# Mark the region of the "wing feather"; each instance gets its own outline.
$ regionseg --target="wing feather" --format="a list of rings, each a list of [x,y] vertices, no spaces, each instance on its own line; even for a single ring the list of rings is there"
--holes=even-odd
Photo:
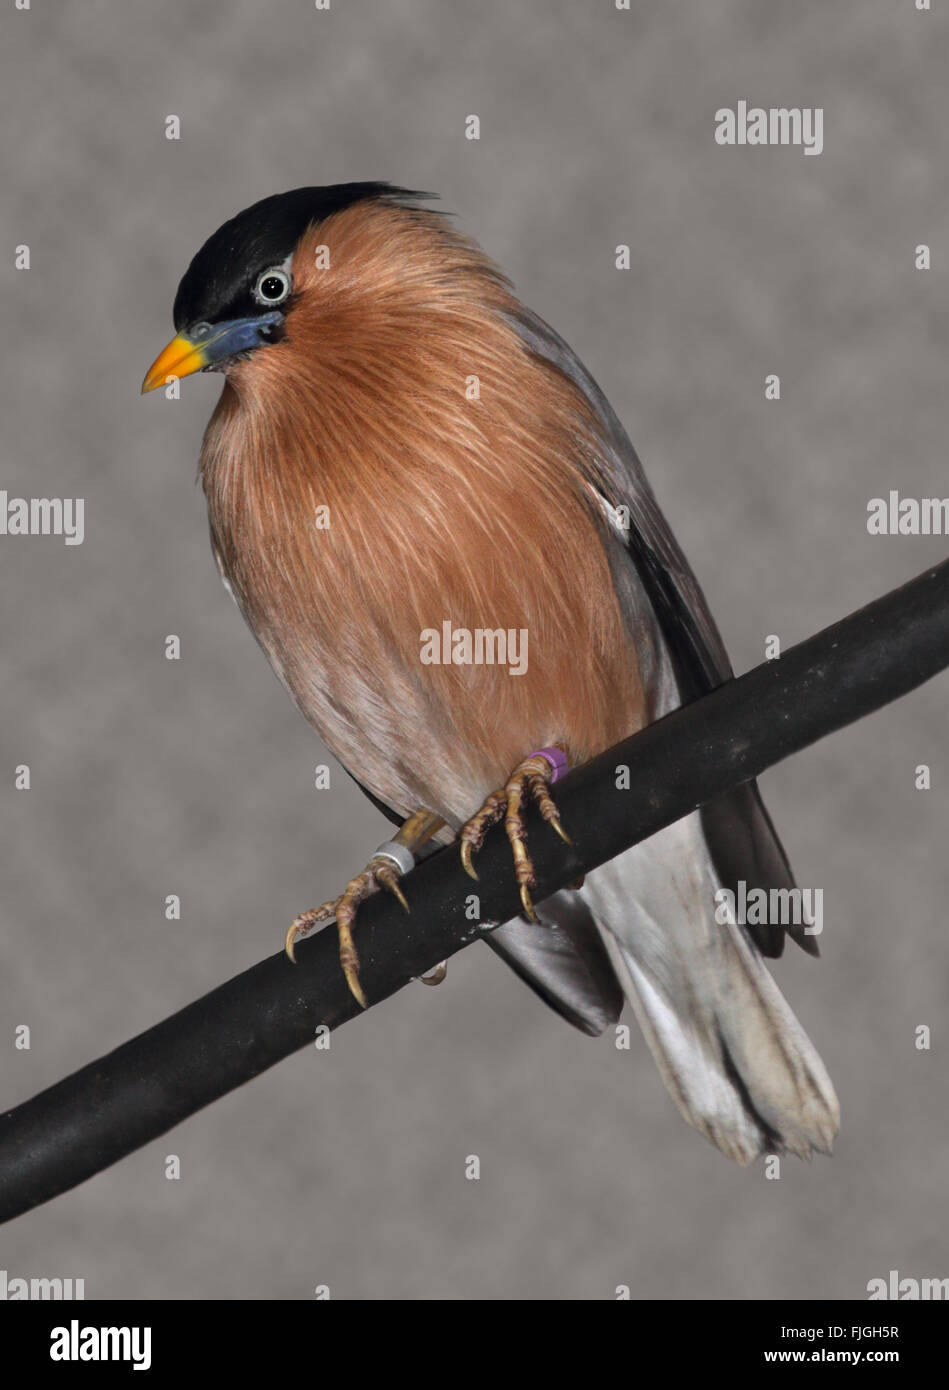
[[[692,701],[734,676],[723,641],[703,593],[658,504],[631,441],[600,387],[566,342],[538,316],[525,308],[507,318],[528,347],[567,375],[587,398],[599,423],[600,473],[588,480],[610,509],[628,508],[629,527],[611,527],[618,549],[632,565],[639,580],[614,568],[621,604],[642,609],[642,589],[656,617],[673,666],[680,704]],[[767,890],[794,888],[794,878],[782,846],[754,781],[703,808],[701,815],[707,843],[723,884],[734,891],[739,880]],[[797,925],[764,924],[750,929],[757,946],[766,956],[781,956],[786,931],[808,954],[819,955],[816,939]]]

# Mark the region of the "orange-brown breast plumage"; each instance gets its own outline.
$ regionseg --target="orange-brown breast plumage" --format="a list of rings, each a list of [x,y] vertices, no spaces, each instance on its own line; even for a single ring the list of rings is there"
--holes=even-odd
[[[633,639],[624,626],[605,550],[606,526],[588,487],[597,442],[588,402],[567,377],[532,353],[502,315],[519,307],[506,281],[477,248],[434,213],[381,204],[362,204],[336,214],[302,237],[292,263],[295,294],[283,342],[233,367],[204,440],[202,472],[217,559],[246,617],[301,709],[345,766],[379,798],[402,813],[426,804],[456,827],[524,756],[544,744],[559,743],[581,762],[649,720]],[[498,665],[421,664],[421,634],[446,620],[456,629],[527,629],[529,662],[522,676]]]

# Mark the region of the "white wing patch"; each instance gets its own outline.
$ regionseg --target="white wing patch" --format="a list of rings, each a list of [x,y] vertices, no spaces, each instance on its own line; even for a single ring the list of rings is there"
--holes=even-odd
[[[629,507],[624,505],[615,506],[592,484],[587,482],[587,486],[598,505],[612,531],[623,543],[628,545],[630,533],[630,514]]]

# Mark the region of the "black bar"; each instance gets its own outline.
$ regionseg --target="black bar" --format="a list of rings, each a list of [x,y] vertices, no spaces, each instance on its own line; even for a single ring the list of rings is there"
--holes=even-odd
[[[917,1386],[945,1355],[945,1302],[803,1301],[637,1300],[631,1312],[625,1291],[605,1288],[599,1300],[603,1321],[594,1309],[581,1314],[590,1327],[619,1336],[635,1327],[637,1356],[667,1364],[678,1380],[690,1373],[703,1384],[720,1369],[758,1383],[773,1369],[797,1365],[806,1372],[826,1364],[873,1373],[879,1366],[881,1385],[894,1373],[911,1374]],[[313,1373],[313,1339],[300,1335],[301,1300],[257,1300],[250,1314],[242,1301],[167,1301],[21,1302],[0,1307],[7,1314],[3,1329],[28,1385],[61,1372],[68,1383],[123,1375],[126,1385],[135,1364],[165,1379],[193,1372],[221,1383],[266,1382],[274,1376],[274,1347],[280,1347],[281,1374],[295,1379]],[[362,1304],[333,1297],[328,1303],[310,1298],[310,1317],[324,1330],[360,1339],[359,1370],[374,1380],[391,1373],[392,1357],[388,1339],[366,1337]],[[549,1311],[537,1312],[538,1302],[522,1299],[510,1317],[531,1336],[531,1369],[538,1379],[556,1379],[563,1371],[559,1342],[542,1334],[549,1326]],[[73,1354],[83,1328],[137,1328],[120,1361],[51,1361],[51,1345]],[[465,1362],[479,1382],[497,1374],[497,1338],[483,1338],[465,1347]],[[429,1319],[402,1300],[399,1323],[421,1339]],[[465,1321],[463,1305],[441,1313],[442,1325],[461,1334]],[[499,1301],[480,1299],[489,1308],[495,1325],[499,1320]]]
[[[910,691],[949,666],[949,565],[948,561],[799,645],[675,713],[573,772],[557,785],[556,797],[574,848],[568,850],[536,816],[531,818],[531,847],[539,882],[538,900],[697,808],[810,744]],[[0,1220],[9,1219],[80,1183],[314,1039],[319,1023],[335,1029],[361,1012],[347,989],[338,965],[335,931],[331,928],[298,945],[296,968],[280,952],[0,1118]],[[454,846],[434,855],[403,881],[412,915],[407,916],[389,895],[377,895],[363,906],[354,932],[366,995],[374,1005],[520,910],[506,838],[497,830],[477,859],[482,882],[476,887],[462,870]],[[480,894],[482,925],[468,921],[463,908],[472,890]],[[616,789],[616,765],[630,768],[630,791]]]

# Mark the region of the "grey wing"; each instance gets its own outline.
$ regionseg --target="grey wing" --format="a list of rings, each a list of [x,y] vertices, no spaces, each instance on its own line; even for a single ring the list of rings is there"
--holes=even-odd
[[[624,1002],[623,991],[591,912],[578,893],[564,889],[536,906],[538,924],[519,918],[502,925],[485,938],[488,945],[555,1012],[589,1036],[597,1036],[619,1018]]]
[[[590,481],[602,491],[604,500],[611,508],[628,508],[629,524],[622,544],[636,574],[614,570],[621,600],[628,606],[647,596],[672,662],[680,703],[689,703],[733,676],[726,649],[701,589],[656,500],[631,441],[600,387],[572,350],[548,324],[525,308],[508,319],[528,347],[560,370],[578,386],[592,406],[600,426],[601,476]],[[755,782],[748,783],[705,807],[701,814],[706,843],[724,885],[734,890],[739,880],[768,890],[794,887],[793,874]],[[748,928],[757,946],[767,956],[778,957],[782,952],[786,930],[808,954],[819,955],[815,936],[804,934],[803,926],[771,924]],[[626,529],[613,527],[613,535]]]

